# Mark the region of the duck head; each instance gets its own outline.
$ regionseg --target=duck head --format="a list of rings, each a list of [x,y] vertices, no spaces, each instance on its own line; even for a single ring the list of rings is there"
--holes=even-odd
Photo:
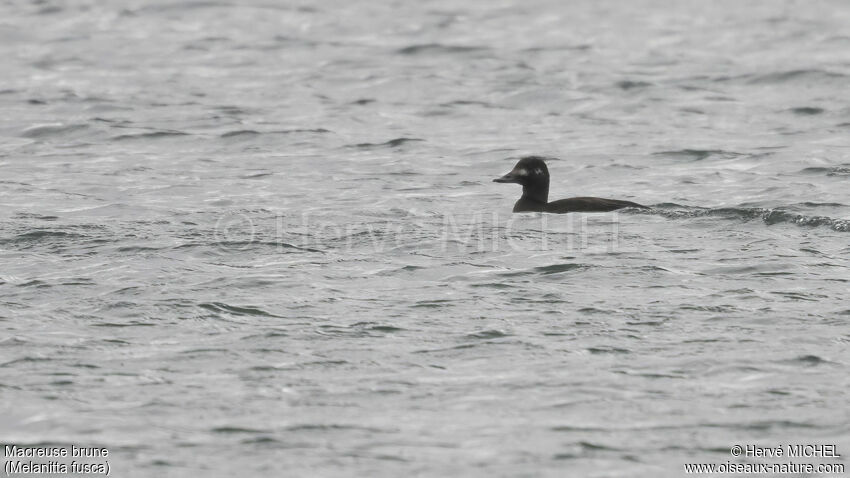
[[[546,204],[548,200],[549,178],[548,169],[542,157],[538,156],[528,156],[520,159],[512,170],[503,176],[493,180],[494,182],[505,183],[517,183],[523,186],[523,199]]]

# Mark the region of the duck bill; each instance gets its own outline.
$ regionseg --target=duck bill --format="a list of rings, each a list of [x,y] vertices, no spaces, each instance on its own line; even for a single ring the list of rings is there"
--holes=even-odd
[[[493,182],[504,183],[519,183],[520,176],[518,175],[516,170],[513,170],[499,178],[493,179]]]

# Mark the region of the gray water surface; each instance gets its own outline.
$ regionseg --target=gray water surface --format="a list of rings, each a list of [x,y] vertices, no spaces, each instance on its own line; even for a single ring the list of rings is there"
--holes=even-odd
[[[836,444],[843,458],[814,461],[846,464],[850,451],[850,135],[850,4],[843,1],[547,1],[297,2],[55,1],[0,3],[0,444],[106,446],[113,476],[681,476],[684,463],[760,462],[730,456],[731,445]],[[520,187],[491,183],[525,154],[550,155],[551,199],[588,195],[630,200],[653,206],[651,211],[558,215],[510,214]]]

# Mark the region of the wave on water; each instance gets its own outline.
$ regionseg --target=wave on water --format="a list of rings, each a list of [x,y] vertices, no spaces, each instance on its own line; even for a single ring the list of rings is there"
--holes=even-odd
[[[842,81],[846,80],[847,76],[841,73],[817,69],[802,69],[798,70],[793,70],[767,73],[753,76],[748,79],[750,83],[766,84],[792,82],[796,81],[809,83],[810,82],[833,81],[838,80]]]
[[[806,215],[784,210],[780,208],[754,208],[740,207],[718,208],[705,208],[681,205],[673,203],[664,203],[653,206],[652,210],[633,210],[639,214],[658,214],[672,219],[706,217],[719,217],[728,219],[748,221],[757,219],[761,219],[766,225],[783,224],[795,224],[802,227],[827,227],[835,231],[844,232],[850,232],[850,219],[839,219],[826,216]]]
[[[58,137],[66,137],[70,135],[79,135],[83,133],[88,129],[88,125],[79,123],[65,124],[48,124],[36,125],[26,129],[21,133],[21,137],[27,138],[38,139]]]
[[[408,46],[397,50],[397,53],[404,55],[433,54],[461,54],[476,53],[489,50],[489,48],[477,46],[468,46],[446,45],[435,43],[429,44],[421,44]]]
[[[807,167],[800,171],[800,173],[805,174],[824,174],[827,176],[850,176],[850,164],[845,164],[831,167]]]
[[[292,129],[286,130],[264,131],[251,130],[249,129],[229,131],[219,135],[223,138],[240,137],[251,137],[264,134],[282,134],[305,133],[329,133],[332,131],[322,128],[315,128],[313,129]]]
[[[712,157],[726,159],[732,159],[743,155],[744,154],[731,151],[717,150],[683,149],[681,150],[656,152],[652,155],[668,157],[673,159],[691,161],[700,161]]]
[[[777,84],[794,83],[817,84],[828,82],[833,82],[846,81],[847,75],[841,73],[819,69],[798,69],[796,70],[777,71],[757,74],[751,73],[730,76],[724,75],[713,78],[713,81],[720,83],[725,82],[743,82],[749,84]]]
[[[799,107],[791,108],[789,111],[795,114],[803,116],[809,116],[821,114],[825,112],[824,108],[807,106],[805,107]]]
[[[360,143],[353,146],[360,148],[392,147],[398,147],[410,142],[420,142],[425,140],[418,138],[414,138],[400,137],[387,141],[383,143]]]
[[[141,133],[120,135],[110,138],[114,141],[152,139],[174,137],[185,136],[189,136],[189,133],[178,131],[163,130],[161,131],[154,131]]]

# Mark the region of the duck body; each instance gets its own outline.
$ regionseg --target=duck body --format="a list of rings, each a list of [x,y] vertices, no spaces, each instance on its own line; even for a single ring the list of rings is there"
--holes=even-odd
[[[542,157],[536,156],[528,156],[520,159],[512,171],[492,181],[503,183],[517,183],[523,185],[523,193],[521,197],[515,204],[512,212],[542,212],[559,214],[573,212],[606,212],[629,207],[648,209],[648,207],[630,201],[592,197],[577,197],[548,202],[549,178],[548,169]]]

